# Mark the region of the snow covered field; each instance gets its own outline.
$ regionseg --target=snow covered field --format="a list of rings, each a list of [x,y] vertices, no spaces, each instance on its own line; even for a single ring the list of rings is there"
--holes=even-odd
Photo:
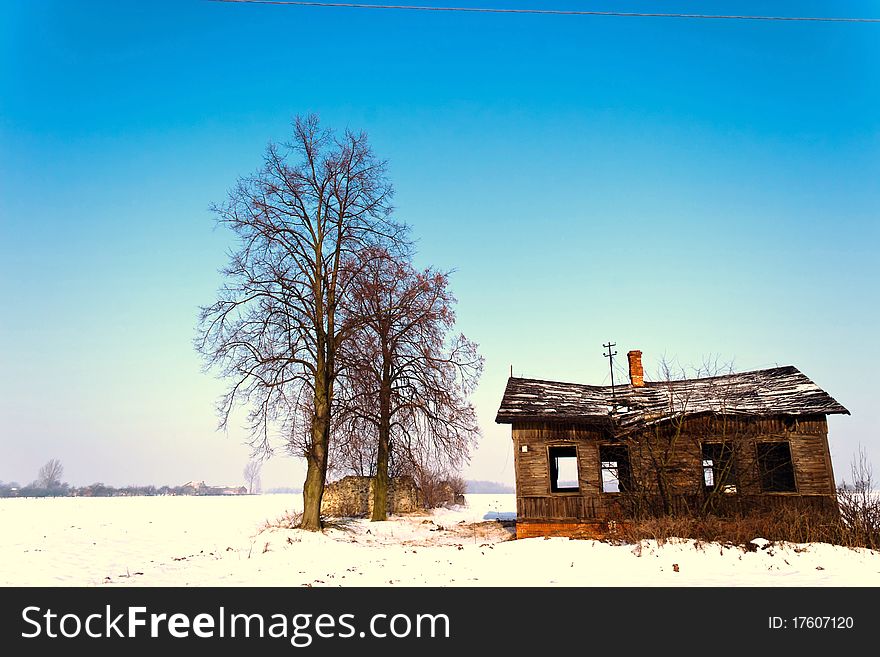
[[[510,540],[510,528],[495,520],[514,518],[514,495],[467,495],[468,507],[396,518],[384,523],[343,520],[321,534],[265,526],[302,502],[299,495],[267,495],[234,497],[173,497],[0,499],[0,586],[72,585],[151,586],[421,586],[739,586],[880,586],[880,553],[818,544],[763,545],[755,551],[684,541],[660,545],[648,540],[639,545],[614,545],[593,541],[549,539]]]

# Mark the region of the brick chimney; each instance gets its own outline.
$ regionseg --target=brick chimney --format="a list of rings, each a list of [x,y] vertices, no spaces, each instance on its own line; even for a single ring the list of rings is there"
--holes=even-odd
[[[629,363],[629,374],[632,387],[644,387],[643,369],[641,360],[642,352],[639,350],[630,350],[627,355]]]

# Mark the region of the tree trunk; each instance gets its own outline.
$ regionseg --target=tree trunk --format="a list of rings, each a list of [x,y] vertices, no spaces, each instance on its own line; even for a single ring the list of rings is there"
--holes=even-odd
[[[388,502],[389,476],[388,468],[389,464],[389,449],[387,431],[380,430],[377,453],[377,466],[373,492],[373,505],[371,517],[371,521],[382,521],[387,520],[387,508]]]
[[[306,455],[307,463],[307,473],[303,489],[303,512],[301,528],[306,530],[317,531],[321,530],[321,503],[325,485],[328,461],[330,417],[329,389],[320,376],[316,378],[315,412],[312,420],[310,449]]]
[[[303,489],[303,513],[300,528],[318,532],[321,528],[320,511],[324,485],[323,477],[321,473],[320,459],[310,453],[306,458],[307,462],[307,473]]]
[[[387,520],[387,512],[389,481],[389,467],[391,408],[391,384],[390,367],[386,362],[383,373],[380,389],[380,398],[377,457],[376,468],[376,475],[373,490],[373,505],[371,517],[371,521],[382,521]]]

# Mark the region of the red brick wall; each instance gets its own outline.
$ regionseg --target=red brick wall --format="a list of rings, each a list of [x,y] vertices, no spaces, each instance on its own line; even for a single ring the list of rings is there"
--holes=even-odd
[[[560,537],[600,540],[617,535],[621,528],[621,523],[612,521],[563,522],[553,521],[520,521],[516,525],[516,539],[540,537]]]

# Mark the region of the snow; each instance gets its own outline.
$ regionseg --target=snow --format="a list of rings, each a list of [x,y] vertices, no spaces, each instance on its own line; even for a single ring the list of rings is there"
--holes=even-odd
[[[514,495],[467,495],[467,506],[393,518],[387,522],[373,523],[360,519],[338,519],[322,534],[268,525],[302,503],[299,495],[191,497],[0,499],[0,586],[20,586],[505,586],[880,586],[880,552],[821,544],[777,544],[758,537],[746,548],[685,540],[617,545],[595,541],[558,538],[510,540],[515,509]]]

